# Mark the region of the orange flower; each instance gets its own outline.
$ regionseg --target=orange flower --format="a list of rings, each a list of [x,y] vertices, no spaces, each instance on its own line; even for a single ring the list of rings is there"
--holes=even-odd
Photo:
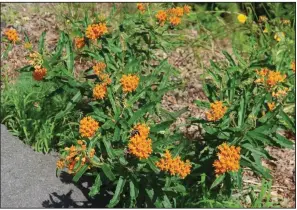
[[[150,129],[147,125],[138,123],[139,124],[135,125],[133,129],[138,131],[140,136],[144,138],[147,138],[149,134]]]
[[[137,134],[132,137],[131,137],[128,145],[129,151],[132,154],[140,159],[147,159],[152,152],[152,141],[151,139],[147,139]]]
[[[95,154],[95,149],[91,148],[93,149],[91,149],[89,154],[90,158],[93,158]]]
[[[143,3],[137,3],[137,9],[143,13],[145,12],[145,8]]]
[[[169,18],[170,23],[172,26],[176,26],[180,24],[181,23],[181,19],[179,17],[175,16]]]
[[[184,12],[184,9],[181,7],[178,7],[174,8],[171,10],[173,15],[177,16],[178,17],[182,17]]]
[[[17,31],[13,28],[8,28],[10,29],[6,29],[6,31],[4,33],[7,37],[9,41],[12,41],[14,43],[19,40],[19,37]]]
[[[56,165],[58,169],[62,169],[63,168],[65,164],[63,160],[61,159],[57,161]]]
[[[97,24],[93,24],[88,26],[86,30],[86,37],[93,40],[100,38],[101,36],[109,32],[108,31],[108,30],[105,23],[101,23]]]
[[[78,37],[76,38],[75,39],[75,45],[77,49],[79,49],[85,46],[85,41],[83,37],[82,38]]]
[[[269,101],[267,104],[270,112],[271,111],[275,108],[275,103],[273,102],[270,103]]]
[[[216,121],[222,118],[227,110],[227,107],[223,106],[223,105],[222,101],[216,101],[213,103],[211,103],[211,110],[207,112],[206,111],[206,116],[208,121]]]
[[[122,86],[123,91],[126,92],[130,92],[135,91],[139,83],[139,78],[138,76],[129,74],[130,75],[123,75],[120,81]]]
[[[82,145],[85,143],[81,140],[77,140],[77,144]]]
[[[99,77],[102,81],[104,85],[110,85],[112,81],[109,76],[109,75],[104,73],[100,73],[99,76]]]
[[[215,160],[213,164],[213,165],[215,168],[215,173],[218,175],[223,174],[226,172],[231,171],[235,172],[239,170],[240,166],[239,162],[240,160],[240,147],[230,146],[225,143],[223,143],[218,147],[219,151],[217,154],[218,158],[218,160]]]
[[[105,97],[107,90],[106,85],[104,84],[98,84],[94,87],[93,92],[93,97],[96,99],[103,99]]]
[[[273,97],[277,98],[286,96],[288,91],[289,91],[289,88],[285,87],[286,88],[276,91],[278,92],[273,92],[272,95]]]
[[[292,61],[291,64],[291,68],[294,73],[296,72],[296,65],[295,61]]]
[[[92,118],[93,117],[87,116],[89,117],[84,117],[80,122],[80,126],[79,130],[82,137],[89,137],[87,138],[94,136],[94,135],[98,129],[99,127],[99,123]]]
[[[184,5],[183,10],[185,14],[186,14],[190,13],[191,9],[191,7],[187,5]]]
[[[106,69],[106,64],[102,62],[100,62],[96,63],[93,67],[93,71],[94,69],[95,74],[99,75],[103,70],[104,72],[105,67]]]
[[[167,18],[167,14],[164,10],[160,10],[160,12],[159,10],[155,17],[158,19],[160,25],[164,25],[165,22]]]
[[[35,70],[33,72],[33,78],[38,81],[42,80],[45,76],[47,74],[47,70],[46,69],[39,66],[35,66]]]
[[[189,160],[185,161],[187,162],[181,161],[180,155],[174,158],[172,158],[172,156],[168,150],[166,150],[166,151],[163,158],[156,162],[156,165],[160,170],[168,172],[172,175],[179,175],[183,180],[189,173],[190,175],[191,165]]]
[[[265,16],[259,16],[259,21],[260,23],[265,22],[267,22],[268,18]]]
[[[280,72],[276,71],[277,72],[273,71],[269,71],[266,83],[271,87],[276,85],[276,84],[284,81],[286,77],[286,75],[281,75]]]

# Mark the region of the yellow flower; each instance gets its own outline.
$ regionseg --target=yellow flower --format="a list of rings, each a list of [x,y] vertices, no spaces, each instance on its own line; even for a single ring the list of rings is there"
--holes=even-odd
[[[35,66],[35,70],[33,72],[33,78],[38,81],[42,80],[46,75],[47,74],[47,70],[46,69],[39,66]]]
[[[102,62],[100,62],[96,63],[93,67],[93,69],[96,75],[99,75],[103,70],[104,72],[105,67],[106,69],[106,64]]]
[[[265,22],[267,22],[268,18],[265,16],[259,16],[259,21],[260,23]]]
[[[283,18],[282,23],[288,25],[286,24],[290,24],[290,20],[284,19]]]
[[[137,3],[137,9],[143,13],[145,12],[145,8],[143,3]]]
[[[239,170],[240,166],[239,162],[240,160],[240,147],[230,146],[225,143],[223,143],[218,147],[219,151],[217,154],[218,158],[218,160],[215,160],[213,164],[213,165],[215,168],[215,173],[218,175],[223,174],[226,172],[230,171],[235,172]]]
[[[289,88],[285,87],[284,89],[279,90],[276,92],[272,92],[272,96],[276,98],[280,98],[286,96],[288,91],[289,91]]]
[[[30,53],[29,57],[30,57],[29,63],[33,66],[41,66],[43,64],[43,60],[42,55],[37,52],[32,52],[34,53]]]
[[[79,130],[82,137],[89,137],[87,138],[94,136],[99,127],[99,123],[92,118],[93,117],[87,116],[89,117],[85,117],[80,121],[80,125]]]
[[[191,165],[188,159],[186,162],[185,162],[181,160],[180,156],[178,156],[174,158],[172,158],[172,156],[168,150],[166,150],[166,151],[163,158],[156,162],[156,166],[161,170],[167,172],[168,172],[172,175],[177,175],[181,177],[183,179],[188,175],[190,174],[191,166]]]
[[[13,42],[14,43],[19,40],[19,37],[17,31],[13,28],[8,28],[10,29],[6,29],[6,32],[5,30],[4,35],[6,35],[8,40]]]
[[[263,31],[263,33],[268,33],[268,29],[266,27]]]
[[[123,91],[126,92],[130,92],[135,91],[139,83],[139,78],[138,76],[129,74],[130,75],[123,75],[120,81],[122,86]]]
[[[105,97],[107,90],[107,88],[105,84],[98,84],[94,87],[93,92],[93,97],[96,99],[103,99]]]
[[[181,20],[179,17],[175,16],[172,17],[171,18],[170,16],[169,21],[172,26],[176,26],[180,24]]]
[[[211,103],[211,107],[210,111],[206,112],[206,116],[208,121],[216,121],[222,118],[227,110],[227,107],[223,106],[223,105],[222,101],[216,101],[213,103]]]
[[[283,32],[279,32],[274,35],[274,39],[278,42],[279,42],[283,39],[285,38],[285,33]]]
[[[167,14],[164,10],[160,10],[160,12],[159,10],[155,17],[158,19],[160,25],[164,25],[165,22],[167,18]]]
[[[25,42],[24,44],[24,48],[27,49],[31,49],[32,48],[32,44],[29,42]]]
[[[147,139],[137,134],[130,138],[128,145],[129,152],[140,159],[147,159],[152,152],[152,143],[151,139]]]
[[[291,68],[294,73],[296,72],[296,65],[295,61],[292,61],[291,64]]]
[[[267,104],[270,112],[271,111],[275,108],[275,102],[268,102]]]
[[[75,39],[75,45],[77,49],[79,49],[83,47],[84,47],[85,43],[85,41],[83,37],[82,38],[78,37],[76,38]]]
[[[246,22],[247,18],[248,17],[242,14],[239,14],[237,17],[238,21],[243,24]]]

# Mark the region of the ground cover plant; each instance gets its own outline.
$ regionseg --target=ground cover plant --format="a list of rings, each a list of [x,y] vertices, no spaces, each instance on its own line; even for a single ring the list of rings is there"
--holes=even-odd
[[[88,196],[110,192],[107,207],[156,207],[160,208],[183,207],[276,207],[270,196],[272,178],[269,170],[262,165],[263,159],[274,159],[265,147],[294,148],[294,143],[289,139],[288,134],[295,135],[295,9],[284,12],[288,5],[276,4],[267,4],[265,8],[251,4],[192,4],[170,3],[158,4],[138,3],[125,6],[121,14],[114,4],[108,15],[84,12],[83,16],[64,15],[66,26],[59,34],[58,43],[50,50],[46,48],[46,31],[40,36],[38,46],[34,48],[28,34],[23,34],[23,41],[15,28],[5,28],[2,39],[6,46],[1,56],[5,60],[14,46],[23,43],[28,53],[28,65],[16,70],[21,74],[13,85],[6,76],[3,80],[1,99],[1,119],[13,132],[36,150],[46,153],[53,149],[59,151],[61,155],[57,163],[57,175],[63,170],[73,175],[73,180],[77,181],[83,176],[89,176],[95,179]],[[186,106],[172,113],[162,108],[162,99],[169,91],[186,87],[179,71],[168,62],[168,53],[176,47],[189,44],[196,46],[211,42],[214,35],[223,36],[231,31],[232,53],[225,51],[220,52],[224,57],[219,61],[211,60],[202,77],[203,91],[207,100],[198,99],[194,102],[204,113],[203,117],[189,116],[187,123],[178,127],[198,125],[202,128],[201,139],[197,141],[190,138],[178,129],[170,129],[179,117],[189,110]],[[250,189],[245,195],[251,199],[249,204],[233,195],[243,193],[243,171],[247,167],[264,180],[259,194]],[[194,40],[181,34],[190,28],[196,28],[203,33]],[[234,27],[221,27],[221,20],[233,17]],[[80,71],[76,71],[77,62],[82,60],[89,64]],[[195,20],[205,19],[205,24]]]

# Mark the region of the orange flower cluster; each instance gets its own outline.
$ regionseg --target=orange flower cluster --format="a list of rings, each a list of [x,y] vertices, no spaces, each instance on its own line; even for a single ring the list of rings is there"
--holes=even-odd
[[[77,49],[79,49],[85,46],[85,42],[84,37],[76,37],[75,40],[75,45]]]
[[[139,82],[139,78],[138,76],[129,74],[130,75],[123,75],[120,81],[122,86],[123,91],[126,92],[130,92],[135,91],[138,86]]]
[[[143,3],[137,3],[137,9],[142,13],[146,12],[145,11],[145,7]]]
[[[262,68],[259,72],[259,70],[256,70],[258,76],[260,76],[261,77],[254,81],[257,83],[260,83],[265,84],[270,87],[272,87],[278,84],[279,83],[284,81],[286,77],[286,75],[281,75],[281,73],[277,71],[272,71],[266,68]]]
[[[98,84],[94,87],[93,92],[93,97],[96,99],[103,99],[105,96],[107,92],[107,88],[105,84]]]
[[[35,66],[35,70],[33,72],[33,78],[38,81],[40,81],[45,77],[47,73],[47,69],[45,68],[40,67],[42,66]]]
[[[240,160],[240,147],[230,146],[225,143],[223,143],[218,147],[219,151],[217,155],[218,156],[218,160],[215,160],[213,164],[213,165],[215,168],[215,173],[218,175],[223,174],[226,172],[231,171],[235,172],[239,170],[240,166],[239,162]]]
[[[184,14],[186,14],[190,13],[191,7],[187,5],[183,6],[185,7],[178,7],[167,9],[166,11],[162,10],[158,11],[155,17],[156,17],[160,25],[162,26],[165,24],[166,20],[169,20],[169,22],[172,26],[176,26],[180,24],[181,22],[181,18],[182,18]]]
[[[294,73],[296,72],[296,63],[297,62],[293,61],[291,63],[291,68]]]
[[[14,43],[19,40],[19,37],[17,31],[13,28],[8,28],[10,29],[6,29],[6,32],[5,30],[4,35],[6,35],[9,41],[12,41]]]
[[[91,137],[95,134],[99,127],[99,123],[91,117],[89,115],[88,117],[84,117],[80,122],[80,124],[79,131],[82,137],[86,137],[89,138]]]
[[[270,112],[271,111],[275,108],[275,102],[268,102],[267,104]]]
[[[93,67],[93,69],[96,75],[98,75],[105,70],[106,66],[106,64],[102,62],[100,62],[96,63]]]
[[[135,135],[131,136],[128,146],[129,152],[140,159],[147,159],[152,152],[152,140],[148,138],[149,132],[149,127],[144,124],[137,124],[134,128],[138,133]]]
[[[223,105],[222,101],[216,101],[213,103],[211,103],[211,107],[210,111],[206,112],[206,117],[208,121],[216,121],[222,118],[226,112],[227,111],[227,107],[223,106]]]
[[[272,96],[276,98],[280,98],[286,96],[288,91],[289,91],[289,88],[285,87],[284,89],[281,89],[275,92],[272,92]]]
[[[172,156],[168,150],[166,150],[166,151],[163,158],[161,158],[157,163],[156,161],[156,165],[160,170],[168,172],[172,175],[178,175],[183,179],[188,175],[190,174],[191,166],[190,161],[188,160],[185,162],[181,160],[180,156],[178,156],[174,158],[172,158]]]
[[[88,26],[86,30],[86,37],[93,40],[97,39],[104,35],[104,34],[108,33],[108,31],[107,27],[105,23],[100,23],[98,24],[93,24]]]
[[[86,143],[82,140],[78,140],[77,143],[79,145],[74,146],[73,144],[70,148],[67,147],[64,149],[67,153],[66,157],[61,159],[57,161],[56,165],[58,169],[63,169],[64,167],[68,168],[68,173],[70,174],[75,173],[80,170],[80,169],[85,163],[89,162],[88,160],[94,156],[95,151],[96,150],[92,149],[91,150],[88,157],[86,153]],[[80,160],[80,165],[78,165],[78,164]]]
[[[102,62],[98,62],[97,64],[93,66],[93,69],[96,75],[101,79],[102,83],[103,84],[98,84],[94,87],[93,92],[93,97],[96,99],[103,99],[105,96],[107,92],[107,85],[110,85],[112,81],[111,80],[108,74],[102,72],[105,70],[106,66],[106,64]]]

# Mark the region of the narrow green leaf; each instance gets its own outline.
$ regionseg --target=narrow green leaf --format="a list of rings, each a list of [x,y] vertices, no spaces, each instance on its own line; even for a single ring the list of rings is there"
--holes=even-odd
[[[120,196],[123,190],[126,180],[122,177],[120,177],[117,183],[116,189],[113,197],[110,201],[107,207],[110,208],[111,208],[117,205],[118,204],[120,200]]]
[[[112,93],[112,91],[110,87],[107,88],[108,96],[109,100],[112,106],[113,111],[114,111],[115,117],[116,119],[119,115],[119,112],[115,103],[114,97]]]
[[[116,178],[112,171],[111,170],[109,165],[105,163],[106,164],[103,164],[101,168],[102,168],[103,171],[106,176],[106,177],[112,181],[114,181]]]
[[[128,123],[130,126],[134,123],[138,121],[139,119],[140,118],[148,112],[148,110],[154,106],[155,106],[155,103],[153,102],[151,102],[147,104],[142,107],[137,111],[134,114],[130,119],[128,122]]]
[[[211,189],[212,189],[221,183],[222,183],[223,179],[224,181],[225,175],[225,174],[218,176],[212,184],[210,188]]]
[[[76,174],[73,178],[73,181],[76,182],[80,179],[83,174],[87,171],[88,167],[88,165],[86,164],[83,166],[82,167]]]
[[[74,55],[72,47],[72,42],[68,35],[64,35],[67,37],[66,52],[67,56],[67,62],[66,60],[68,71],[72,73],[74,68]]]
[[[38,51],[40,54],[43,54],[44,49],[44,45],[46,32],[44,31],[43,31],[39,40]]]
[[[103,138],[103,142],[106,149],[107,153],[109,157],[109,158],[114,159],[115,158],[113,150],[109,141],[106,140],[106,138]]]
[[[89,193],[88,195],[92,197],[93,197],[101,192],[100,191],[100,190],[102,183],[100,174],[98,174],[95,180],[95,182],[91,188]]]
[[[200,107],[209,109],[210,107],[210,103],[208,101],[196,100],[194,101],[197,106]]]

